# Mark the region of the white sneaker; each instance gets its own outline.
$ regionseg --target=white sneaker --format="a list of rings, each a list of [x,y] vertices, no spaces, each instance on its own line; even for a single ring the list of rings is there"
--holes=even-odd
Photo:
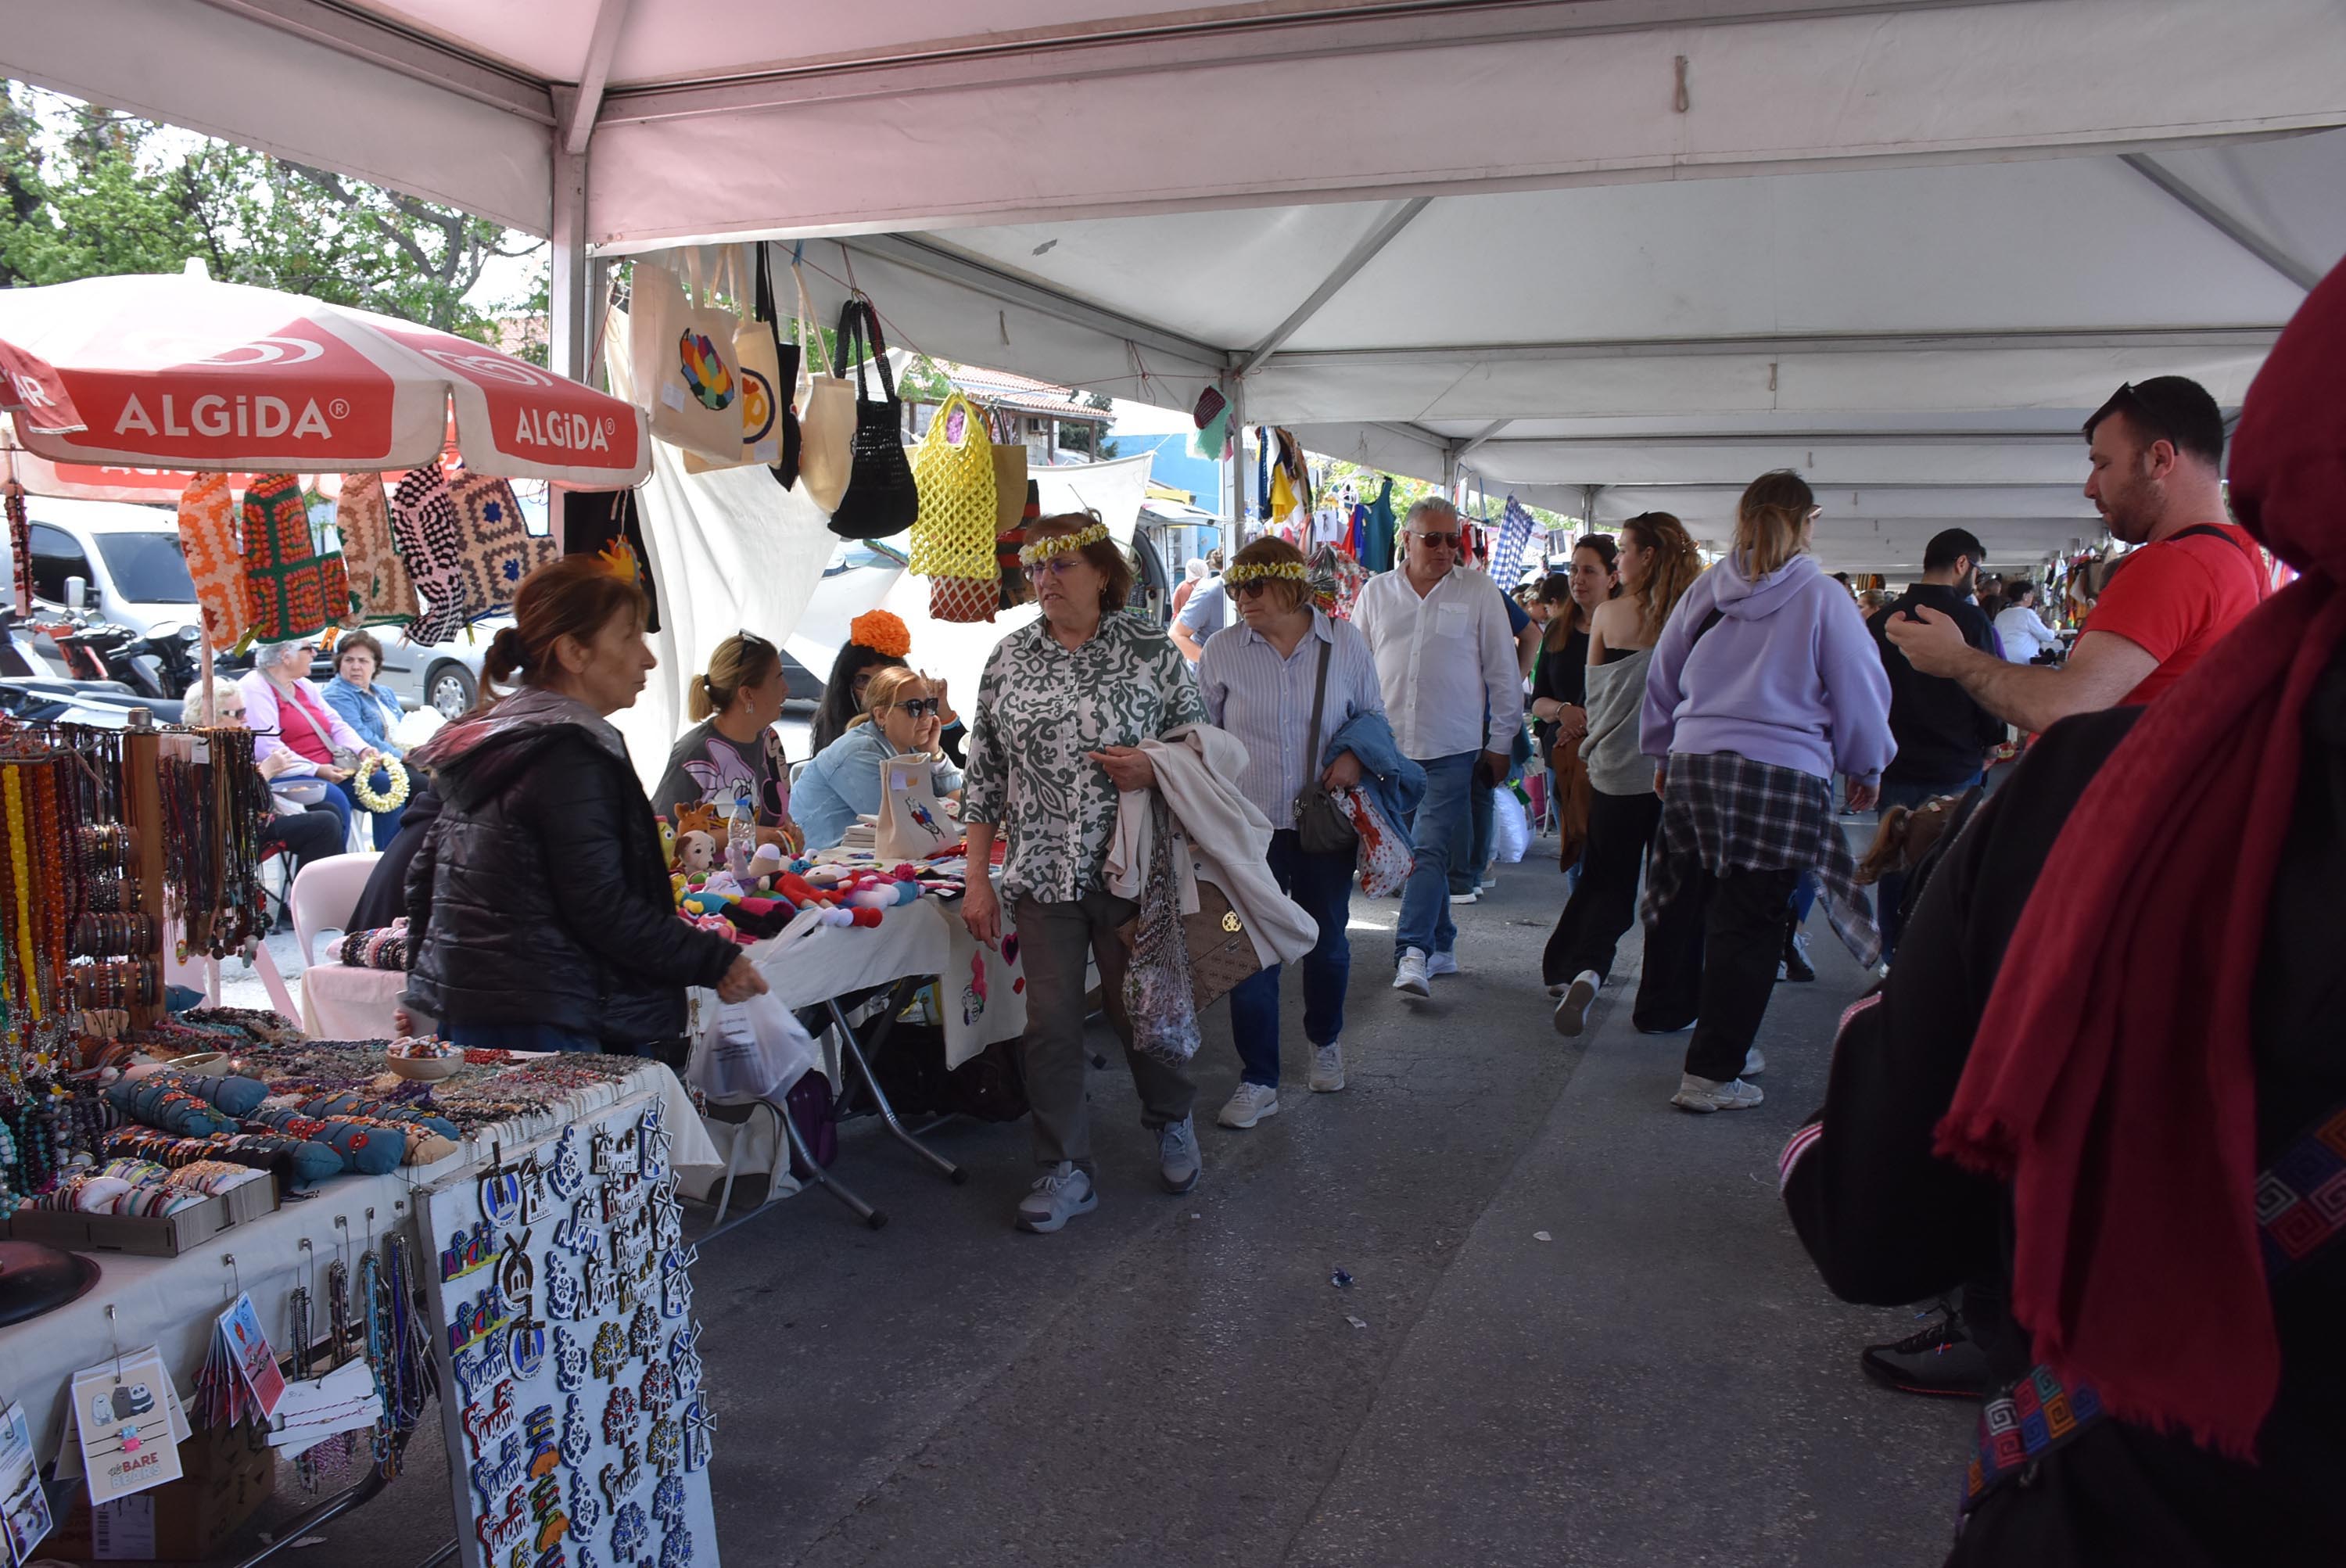
[[[1395,970],[1392,988],[1420,997],[1430,997],[1427,955],[1421,950],[1410,946],[1402,950]]]
[[[1276,1115],[1280,1109],[1276,1087],[1241,1082],[1218,1115],[1217,1121],[1221,1126],[1241,1130],[1253,1127],[1262,1117]]]
[[[1704,1114],[1719,1111],[1754,1107],[1762,1103],[1764,1095],[1757,1086],[1745,1083],[1739,1078],[1723,1082],[1711,1080],[1690,1074],[1682,1074],[1681,1084],[1669,1103],[1688,1111]]]
[[[1766,1060],[1760,1049],[1756,1044],[1747,1050],[1747,1055],[1741,1070],[1744,1075],[1756,1075],[1766,1071]]]
[[[1449,901],[1452,905],[1470,905],[1478,901],[1479,893],[1472,891],[1463,893],[1453,892],[1449,896]]]
[[[1314,1047],[1313,1064],[1309,1083],[1310,1089],[1318,1093],[1341,1092],[1346,1085],[1341,1046],[1340,1041]]]
[[[1427,962],[1427,972],[1430,977],[1459,974],[1460,971],[1454,952],[1439,952],[1431,955]]]
[[[1566,1037],[1577,1037],[1586,1027],[1586,1014],[1601,987],[1602,980],[1595,972],[1584,971],[1566,986],[1553,1016],[1554,1027],[1558,1033]]]
[[[1048,1234],[1064,1227],[1072,1217],[1092,1212],[1099,1204],[1089,1176],[1070,1163],[1063,1161],[1034,1183],[1032,1190],[1018,1205],[1016,1224],[1022,1230]]]

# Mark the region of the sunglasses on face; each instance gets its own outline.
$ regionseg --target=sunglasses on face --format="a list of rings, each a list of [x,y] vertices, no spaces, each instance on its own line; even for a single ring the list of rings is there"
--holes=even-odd
[[[1087,564],[1080,554],[1069,553],[1028,565],[1025,575],[1031,579],[1039,580],[1046,575],[1061,575]]]
[[[1253,580],[1238,585],[1230,590],[1234,596],[1242,600],[1254,598],[1265,593],[1270,585],[1269,580]]]
[[[934,697],[901,701],[892,706],[917,720],[939,716],[942,706],[941,699]]]
[[[1464,533],[1417,532],[1411,535],[1430,547],[1440,549],[1456,548],[1463,542]]]

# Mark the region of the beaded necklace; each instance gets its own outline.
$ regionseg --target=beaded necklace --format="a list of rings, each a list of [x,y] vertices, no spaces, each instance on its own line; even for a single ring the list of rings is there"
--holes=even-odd
[[[4,793],[9,841],[9,859],[13,880],[19,989],[28,1023],[37,1023],[45,1017],[37,983],[36,952],[30,898],[31,875],[20,766],[0,768],[0,793]]]

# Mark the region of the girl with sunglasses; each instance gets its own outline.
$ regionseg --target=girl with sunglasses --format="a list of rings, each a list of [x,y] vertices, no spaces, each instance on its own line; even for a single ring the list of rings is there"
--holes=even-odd
[[[942,697],[937,686],[917,670],[889,666],[874,671],[866,689],[865,707],[840,738],[816,755],[800,777],[793,797],[797,817],[811,849],[837,845],[860,815],[877,815],[881,803],[881,763],[892,757],[921,754],[933,759],[933,788],[940,796],[958,794],[964,777],[940,749]]]

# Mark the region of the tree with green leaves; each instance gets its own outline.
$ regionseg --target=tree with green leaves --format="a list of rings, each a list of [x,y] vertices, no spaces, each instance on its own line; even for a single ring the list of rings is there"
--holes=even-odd
[[[494,341],[500,308],[468,299],[493,261],[543,252],[546,244],[455,209],[10,82],[0,103],[0,286],[45,285],[91,276],[178,270],[189,257],[201,258],[216,279],[257,285],[409,320],[484,341]],[[531,296],[503,302],[506,309],[526,310],[545,294],[542,282]]]

